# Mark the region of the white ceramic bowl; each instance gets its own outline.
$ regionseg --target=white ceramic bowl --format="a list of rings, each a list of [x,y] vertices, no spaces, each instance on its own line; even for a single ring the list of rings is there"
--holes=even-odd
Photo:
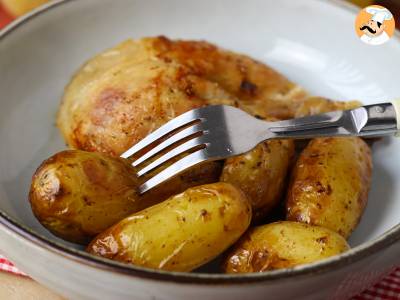
[[[397,36],[385,45],[373,47],[364,44],[357,37],[353,29],[356,9],[344,3],[312,0],[282,1],[249,0],[245,1],[213,0],[191,1],[133,0],[58,1],[36,11],[2,31],[0,37],[0,251],[36,280],[71,299],[257,299],[345,299],[365,288],[400,262],[400,185],[395,183],[400,176],[400,141],[393,138],[379,142],[374,148],[375,169],[368,207],[360,224],[350,241],[354,248],[349,252],[325,261],[292,269],[240,276],[211,274],[162,272],[112,262],[88,255],[76,247],[52,236],[34,219],[27,200],[27,193],[32,173],[42,160],[65,147],[54,124],[55,115],[63,89],[73,73],[84,61],[103,49],[110,47],[125,39],[164,34],[172,38],[205,39],[227,48],[248,54],[273,66],[315,94],[338,99],[360,99],[367,103],[385,101],[400,95],[400,89],[395,72],[400,70],[400,41]]]

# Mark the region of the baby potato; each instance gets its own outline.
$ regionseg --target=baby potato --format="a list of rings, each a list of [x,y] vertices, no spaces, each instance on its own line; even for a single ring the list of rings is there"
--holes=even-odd
[[[345,239],[337,233],[326,228],[294,222],[283,221],[252,228],[236,243],[231,251],[227,256],[223,265],[223,270],[227,273],[242,273],[261,272],[278,269],[287,268],[291,268],[298,265],[315,262],[343,252],[350,249]]]
[[[161,203],[148,208],[126,218],[99,235],[87,246],[87,251],[93,254],[119,261],[152,268],[174,271],[190,271],[210,261],[229,247],[245,232],[251,222],[251,207],[245,195],[239,189],[228,183],[215,183],[191,188],[180,194],[176,195]]]
[[[85,244],[96,235],[130,214],[143,208],[136,190],[138,186],[138,181],[134,171],[127,160],[111,157],[98,153],[93,153],[76,150],[67,150],[59,153],[44,161],[33,176],[29,197],[33,212],[39,222],[55,235],[72,242]]]
[[[211,162],[194,168],[163,183],[159,186],[142,195],[137,194],[137,189],[147,178],[140,180],[136,177],[137,170],[131,166],[129,161],[121,158],[108,156],[104,154],[77,150],[68,150],[57,154],[42,163],[34,175],[32,181],[29,197],[33,212],[39,222],[55,235],[72,242],[86,244],[95,236],[129,215],[162,201],[193,186],[218,181],[221,167],[219,162]]]
[[[253,150],[245,154],[227,159],[224,166],[220,179],[221,181],[231,183],[242,190],[246,195],[251,203],[253,212],[253,221],[260,221],[280,202],[285,184],[288,168],[294,154],[294,142],[291,140],[271,140],[260,144]]]
[[[363,140],[357,137],[347,137],[345,138],[320,138],[312,140],[301,154],[294,168],[288,192],[286,205],[287,215],[287,220],[322,226],[334,230],[347,239],[359,221],[366,205],[371,181],[372,161],[370,148]]]

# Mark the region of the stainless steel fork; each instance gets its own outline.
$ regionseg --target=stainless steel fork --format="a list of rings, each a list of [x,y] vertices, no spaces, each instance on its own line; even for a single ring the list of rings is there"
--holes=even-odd
[[[138,174],[139,178],[164,166],[174,158],[180,158],[148,180],[140,188],[140,192],[143,193],[189,168],[207,161],[219,160],[242,154],[249,151],[261,142],[271,139],[284,139],[288,138],[297,139],[331,136],[351,136],[372,137],[397,134],[400,124],[400,101],[365,106],[350,110],[333,112],[283,121],[267,122],[256,118],[237,108],[223,105],[209,106],[189,111],[173,119],[146,137],[120,156],[124,158],[129,158],[136,154],[146,152],[131,163],[139,169]]]

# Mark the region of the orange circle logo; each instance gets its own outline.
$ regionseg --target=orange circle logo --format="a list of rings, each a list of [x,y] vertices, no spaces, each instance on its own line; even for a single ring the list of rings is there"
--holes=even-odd
[[[385,43],[391,38],[394,33],[395,29],[395,21],[393,16],[391,12],[386,8],[382,6],[378,5],[371,5],[361,10],[356,19],[355,25],[355,29],[358,36],[364,43],[371,45],[380,45]]]

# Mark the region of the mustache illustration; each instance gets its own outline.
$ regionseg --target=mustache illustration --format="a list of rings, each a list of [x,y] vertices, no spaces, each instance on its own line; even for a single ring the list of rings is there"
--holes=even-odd
[[[362,31],[366,29],[371,33],[374,34],[376,33],[376,31],[372,29],[372,28],[367,25],[365,25],[361,27],[360,30]]]

